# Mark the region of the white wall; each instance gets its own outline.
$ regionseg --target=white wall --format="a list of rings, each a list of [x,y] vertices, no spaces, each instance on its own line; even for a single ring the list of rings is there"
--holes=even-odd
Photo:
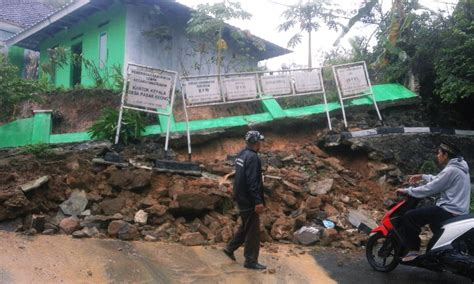
[[[180,75],[196,75],[213,74],[217,73],[216,66],[211,61],[211,54],[201,54],[193,50],[199,46],[192,42],[185,34],[185,29],[187,21],[184,17],[175,15],[169,13],[161,16],[166,18],[168,23],[171,27],[171,33],[172,39],[161,41],[158,39],[145,35],[144,32],[151,30],[156,23],[149,15],[150,9],[154,9],[153,6],[127,5],[126,30],[125,63],[130,62],[168,70],[177,71]],[[232,47],[229,47],[224,56],[223,68],[221,72],[226,73],[252,69],[256,68],[258,63],[256,60],[244,59],[232,51]],[[199,64],[201,68],[196,68]]]

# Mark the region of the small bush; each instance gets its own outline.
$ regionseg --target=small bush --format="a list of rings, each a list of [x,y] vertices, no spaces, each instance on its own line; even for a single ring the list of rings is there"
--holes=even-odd
[[[93,139],[105,139],[114,142],[116,133],[119,114],[118,110],[110,108],[103,109],[103,111],[101,116],[98,121],[93,124],[88,130],[88,131]],[[136,111],[132,111],[124,109],[122,119],[122,124],[120,134],[120,142],[127,145],[132,140],[140,137],[145,127],[145,120],[141,113]]]
[[[9,63],[6,57],[0,52],[0,121],[9,121],[15,118],[18,106],[23,102],[29,100],[36,101],[38,97],[32,94],[43,91],[44,86],[35,80],[27,80],[23,79],[18,76],[19,71],[17,67]]]
[[[42,143],[42,144],[33,144],[25,146],[23,151],[22,152],[26,154],[31,154],[35,156],[35,157],[42,158],[50,156],[53,154],[52,150],[50,146],[50,145]]]

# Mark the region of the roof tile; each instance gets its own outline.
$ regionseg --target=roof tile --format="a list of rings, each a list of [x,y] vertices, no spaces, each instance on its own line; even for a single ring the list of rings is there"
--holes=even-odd
[[[31,26],[48,15],[55,10],[51,7],[42,3],[23,3],[21,4],[12,4],[0,5],[0,21],[4,21],[12,23],[17,24],[23,27],[27,27]]]

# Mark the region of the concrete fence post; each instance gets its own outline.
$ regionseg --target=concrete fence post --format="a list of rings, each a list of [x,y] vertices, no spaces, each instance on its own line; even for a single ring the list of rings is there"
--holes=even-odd
[[[279,119],[284,118],[287,116],[285,112],[277,101],[277,100],[272,97],[265,97],[261,102],[261,104],[264,110],[269,113],[273,118],[274,119]]]
[[[34,115],[31,144],[37,144],[48,143],[50,142],[50,138],[52,127],[52,110],[33,110]]]

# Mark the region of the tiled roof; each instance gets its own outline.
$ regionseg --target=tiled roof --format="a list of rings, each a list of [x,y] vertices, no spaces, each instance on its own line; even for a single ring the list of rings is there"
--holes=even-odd
[[[23,3],[21,4],[8,4],[0,5],[0,21],[3,21],[19,25],[23,27],[27,27],[31,26],[51,13],[55,10],[51,7],[42,3]]]

